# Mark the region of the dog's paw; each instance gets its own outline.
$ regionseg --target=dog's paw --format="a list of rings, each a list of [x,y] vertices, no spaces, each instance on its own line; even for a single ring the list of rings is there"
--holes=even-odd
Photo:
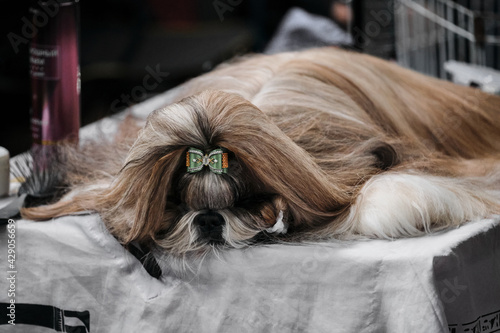
[[[364,185],[351,211],[347,224],[352,226],[351,232],[371,237],[384,238],[394,238],[408,236],[417,236],[435,230],[458,225],[464,222],[481,218],[490,214],[488,206],[494,199],[476,186],[457,179],[435,176],[412,174],[386,173],[374,177]]]

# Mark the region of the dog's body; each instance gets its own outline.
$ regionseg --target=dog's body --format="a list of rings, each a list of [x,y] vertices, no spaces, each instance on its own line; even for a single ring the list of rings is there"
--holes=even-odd
[[[274,225],[281,215],[288,228],[288,234],[276,236],[283,240],[300,241],[359,235],[390,238],[416,235],[498,213],[500,198],[500,98],[469,88],[430,78],[372,57],[331,48],[324,48],[301,52],[252,57],[222,66],[185,84],[171,96],[173,104],[153,112],[126,156],[116,155],[112,161],[102,162],[97,149],[72,163],[69,180],[74,189],[67,197],[52,205],[24,210],[24,217],[43,219],[89,209],[99,212],[110,231],[121,241],[153,244],[175,255],[197,252],[222,244],[237,247],[246,245]],[[205,168],[195,173],[186,172],[186,152],[192,147],[207,153],[217,148],[228,149],[229,163],[227,173],[217,174]],[[105,173],[91,172],[97,159]]]

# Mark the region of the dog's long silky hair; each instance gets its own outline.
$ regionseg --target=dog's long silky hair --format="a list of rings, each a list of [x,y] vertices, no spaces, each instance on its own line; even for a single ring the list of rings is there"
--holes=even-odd
[[[135,241],[156,246],[177,256],[211,248],[212,242],[203,240],[194,222],[197,215],[209,211],[216,211],[224,218],[223,237],[225,245],[236,247],[243,246],[274,224],[282,211],[289,232],[279,238],[286,240],[299,241],[358,235],[387,238],[411,236],[451,226],[499,212],[500,168],[500,97],[425,76],[373,57],[333,48],[325,48],[269,56],[257,55],[222,65],[212,72],[189,81],[169,96],[171,104],[151,113],[130,149],[125,138],[105,149],[98,146],[88,146],[69,154],[67,166],[71,191],[59,201],[51,205],[22,210],[25,218],[43,220],[84,210],[97,211],[112,234],[125,244]],[[220,147],[230,150],[228,174],[218,175],[206,170],[196,174],[186,173],[186,152],[191,146],[205,151]]]

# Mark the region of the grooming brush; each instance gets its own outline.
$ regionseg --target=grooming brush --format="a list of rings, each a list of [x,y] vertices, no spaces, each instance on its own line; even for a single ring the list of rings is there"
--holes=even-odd
[[[57,148],[43,155],[36,149],[17,157],[12,166],[11,175],[21,183],[17,196],[7,205],[0,210],[0,224],[6,224],[9,218],[19,217],[21,207],[34,207],[50,203],[60,198],[66,191],[66,187],[64,181],[65,172],[63,171],[61,155]]]

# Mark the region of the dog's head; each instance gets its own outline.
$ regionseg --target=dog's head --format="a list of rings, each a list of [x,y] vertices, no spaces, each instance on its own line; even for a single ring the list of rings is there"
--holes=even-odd
[[[335,191],[324,173],[313,161],[310,155],[300,148],[254,105],[237,95],[215,91],[206,91],[154,112],[149,116],[146,124],[130,151],[126,163],[106,195],[107,207],[102,209],[109,228],[125,242],[151,242],[176,255],[202,251],[221,244],[236,247],[246,245],[260,233],[273,226],[279,216],[284,216],[291,229],[299,230],[309,221],[325,217],[325,212],[338,211],[340,190]],[[133,216],[133,220],[123,227],[123,220]]]

